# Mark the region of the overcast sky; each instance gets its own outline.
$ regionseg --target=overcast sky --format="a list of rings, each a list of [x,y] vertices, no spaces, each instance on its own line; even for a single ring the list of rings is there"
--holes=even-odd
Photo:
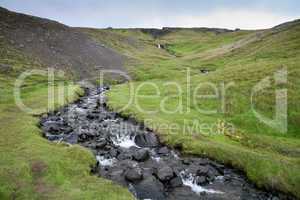
[[[132,27],[154,27],[159,28],[167,26],[172,27],[204,27],[235,28],[252,29],[269,28],[284,22],[300,18],[300,0],[211,0],[207,1],[201,0],[108,0],[0,0],[0,5],[11,10],[42,17],[53,19],[71,26],[107,28],[105,27],[121,27],[125,28]]]

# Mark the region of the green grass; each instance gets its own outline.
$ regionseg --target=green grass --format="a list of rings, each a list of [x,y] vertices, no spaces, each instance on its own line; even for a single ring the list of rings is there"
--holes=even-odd
[[[217,34],[213,32],[206,32],[194,31],[193,29],[189,30],[182,30],[175,32],[172,34],[168,34],[161,38],[160,39],[161,43],[166,44],[169,51],[174,53],[175,55],[183,57],[184,56],[196,54],[212,49],[232,43],[239,40],[243,38],[251,33],[251,31],[244,31],[230,32],[221,34]]]
[[[32,61],[33,59],[24,56],[19,52],[8,46],[2,41],[0,59],[2,64],[7,64],[11,66],[11,70],[4,72],[0,72],[0,199],[68,199],[72,200],[77,199],[97,199],[101,200],[108,199],[133,199],[132,195],[125,189],[107,180],[95,176],[90,173],[91,167],[97,163],[91,152],[77,145],[69,146],[63,143],[59,144],[53,143],[42,137],[41,131],[38,127],[39,119],[39,115],[58,108],[77,99],[83,92],[79,86],[74,85],[70,82],[57,79],[54,84],[48,86],[48,82],[46,78],[41,76],[31,76],[22,84],[21,91],[21,97],[24,104],[30,108],[34,109],[34,113],[27,113],[21,110],[16,106],[13,91],[14,85],[18,75],[27,69],[41,69],[43,66]],[[55,92],[53,105],[48,108],[47,103],[53,99],[48,97],[48,90],[53,88]]]
[[[158,93],[150,84],[140,87],[139,96],[121,113],[133,116],[140,121],[146,120],[145,124],[158,133],[162,141],[171,146],[182,146],[183,153],[209,157],[241,169],[259,186],[292,194],[300,198],[299,188],[300,180],[300,142],[299,133],[300,111],[298,106],[300,98],[299,68],[300,60],[300,26],[298,21],[290,26],[275,30],[257,31],[242,31],[219,34],[189,30],[176,31],[156,39],[138,30],[109,29],[105,30],[89,29],[81,29],[94,39],[122,53],[127,59],[126,65],[133,78],[134,89],[146,82],[151,82],[157,85],[160,92],[159,96],[154,96]],[[14,101],[13,88],[17,76],[26,69],[41,69],[45,67],[36,60],[27,57],[11,47],[0,38],[0,63],[10,66],[6,71],[0,71],[0,190],[0,199],[133,199],[128,190],[90,174],[90,168],[96,161],[90,152],[76,145],[70,147],[63,144],[54,144],[43,138],[37,125],[39,120],[38,114],[47,112],[48,86],[44,76],[32,76],[22,85],[22,99],[27,106],[35,108],[34,114],[27,114],[19,110]],[[253,86],[269,75],[273,84],[273,74],[283,67],[288,70],[288,83],[280,86],[288,88],[288,132],[283,134],[259,121],[252,112],[249,99]],[[190,98],[193,93],[204,94],[214,94],[208,85],[196,91],[198,85],[206,82],[220,84],[234,82],[226,94],[225,111],[212,114],[200,113],[196,108],[221,110],[221,98],[209,99],[196,98],[194,102]],[[79,88],[62,79],[57,79],[52,86],[56,92],[55,104],[48,109],[52,110],[76,99],[81,92]],[[264,116],[272,117],[274,113],[274,86],[255,97],[255,106]],[[109,105],[117,110],[127,104],[129,99],[129,84],[115,85],[109,94]],[[159,109],[162,101],[166,109],[173,110],[181,104],[184,108],[171,114]],[[171,81],[176,82],[183,88],[180,95],[175,85],[165,85]],[[168,50],[157,49],[158,43],[167,44]],[[186,80],[187,68],[190,68],[191,79],[189,84]],[[210,69],[210,73],[206,75],[200,74],[200,69]],[[63,99],[59,99],[66,90],[71,92]],[[204,126],[193,127],[195,120]],[[233,123],[236,132],[231,133]],[[139,107],[145,110],[154,112],[142,112]]]
[[[140,32],[135,38],[136,31],[109,30],[120,37],[132,37],[139,42],[144,43],[144,49],[130,58],[135,61],[128,64],[128,68],[132,70],[135,79],[132,83],[136,90],[140,85],[139,96],[123,111],[123,115],[130,115],[141,121],[146,120],[145,124],[154,129],[167,144],[175,146],[182,145],[185,153],[209,157],[233,166],[243,170],[258,186],[281,191],[300,197],[299,189],[300,179],[300,147],[299,128],[300,112],[298,104],[300,97],[299,71],[300,57],[300,27],[299,22],[295,22],[293,26],[285,27],[280,30],[270,30],[254,32],[242,31],[216,35],[212,33],[193,32],[189,30],[183,30],[166,35],[161,38],[151,40]],[[266,117],[273,117],[275,108],[275,89],[282,88],[288,88],[288,132],[283,134],[278,129],[269,127],[257,119],[251,109],[251,92],[254,86],[261,80],[269,76],[272,84],[274,81],[274,74],[283,67],[288,71],[287,83],[279,86],[272,86],[255,96],[255,108]],[[211,87],[204,87],[196,91],[198,85],[207,82],[219,84],[223,82],[227,84],[233,81],[234,85],[226,92],[225,112],[220,112],[222,105],[219,97],[214,99],[196,99],[192,103],[188,100],[195,91],[199,94],[215,94]],[[109,94],[109,105],[117,111],[125,106],[130,98],[129,91],[129,83],[113,87]],[[178,56],[166,55],[167,51],[152,48],[158,43],[165,43]],[[182,104],[184,109],[170,114],[163,111],[160,107],[162,100],[166,109],[173,110]],[[187,84],[185,76],[187,66],[191,71],[190,91],[186,90]],[[123,46],[119,51],[125,53],[129,48],[139,51],[131,44],[121,42]],[[217,109],[219,112],[212,114],[204,114],[198,111],[197,107],[204,109]],[[164,85],[169,81],[176,81],[183,89],[180,95],[175,85]],[[90,35],[96,39],[102,38],[99,30]],[[201,74],[199,70],[205,68],[212,70],[208,75]],[[150,85],[142,86],[146,82],[151,82],[158,86],[159,95],[154,87]],[[202,126],[193,128],[193,120],[198,121]],[[232,123],[235,128],[234,135],[230,132]],[[207,128],[207,124],[211,129],[208,135]],[[111,44],[117,38],[111,37]]]
[[[69,147],[63,144],[56,144],[49,142],[41,136],[40,130],[37,126],[39,118],[21,111],[12,103],[1,104],[0,113],[0,120],[1,124],[0,131],[1,136],[0,143],[1,153],[0,168],[0,198],[3,199],[132,199],[128,191],[110,182],[97,177],[90,174],[90,167],[96,163],[94,156],[87,150],[77,145]],[[41,84],[40,85],[28,86],[22,99],[27,106],[35,108],[36,110],[35,114],[40,114],[46,112],[47,104],[48,89],[45,85]],[[66,97],[65,101],[60,102],[56,101],[52,110],[60,106],[76,99],[81,91],[78,86],[70,85],[66,85],[64,89],[54,85],[56,93],[59,89],[68,90],[70,94]],[[57,94],[56,100],[61,94]]]

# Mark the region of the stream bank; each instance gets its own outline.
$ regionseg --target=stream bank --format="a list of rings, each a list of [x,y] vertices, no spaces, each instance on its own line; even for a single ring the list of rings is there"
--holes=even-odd
[[[132,120],[122,118],[119,114],[107,109],[105,93],[109,88],[105,87],[94,89],[88,89],[85,96],[76,102],[46,116],[41,119],[41,126],[44,136],[48,139],[55,142],[65,142],[71,144],[79,144],[91,150],[94,154],[97,160],[97,165],[92,170],[93,173],[107,179],[109,179],[128,188],[134,195],[138,199],[167,200],[221,199],[236,200],[240,199],[251,200],[255,200],[259,199],[266,200],[292,199],[284,195],[259,190],[252,184],[238,171],[227,167],[222,164],[216,162],[205,158],[200,158],[181,156],[179,152],[161,144],[157,136],[150,130]]]

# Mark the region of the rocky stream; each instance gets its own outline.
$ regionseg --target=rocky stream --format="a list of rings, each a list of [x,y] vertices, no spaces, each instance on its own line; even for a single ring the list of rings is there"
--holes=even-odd
[[[159,200],[186,200],[207,199],[238,200],[242,199],[249,200],[269,200],[290,199],[287,196],[257,189],[242,173],[229,167],[206,158],[198,158],[190,156],[181,156],[179,151],[170,148],[161,143],[156,135],[149,129],[131,119],[127,119],[112,111],[107,108],[105,93],[109,88],[105,87],[94,89],[87,89],[86,94],[76,102],[60,109],[41,118],[41,128],[45,137],[51,141],[56,142],[65,142],[69,144],[79,144],[91,150],[94,154],[97,160],[97,165],[91,170],[93,174],[109,179],[129,189],[136,198],[140,200],[146,199]]]

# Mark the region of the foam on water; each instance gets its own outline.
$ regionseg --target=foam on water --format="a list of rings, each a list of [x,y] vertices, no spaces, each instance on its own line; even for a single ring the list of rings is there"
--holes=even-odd
[[[224,180],[224,176],[217,176],[215,179],[219,181],[223,181]]]
[[[96,156],[97,161],[98,161],[101,166],[112,166],[118,161],[114,158],[108,159],[102,156]]]
[[[106,119],[102,121],[105,122],[110,122],[114,123],[118,122],[118,119]]]
[[[114,145],[124,148],[125,148],[135,147],[140,148],[135,144],[134,137],[130,137],[129,135],[119,136],[121,135],[116,135],[112,140],[114,144]]]
[[[161,158],[159,157],[152,156],[151,159],[157,161],[155,162],[160,162],[161,160]]]
[[[223,192],[214,190],[212,189],[206,189],[200,186],[195,183],[195,177],[191,174],[186,174],[186,172],[184,171],[180,173],[181,177],[182,180],[183,184],[184,185],[190,187],[192,191],[198,194],[202,193],[202,192],[214,194],[223,194]]]
[[[175,159],[178,159],[176,160],[180,159],[178,155],[175,151],[172,150],[171,153]]]

